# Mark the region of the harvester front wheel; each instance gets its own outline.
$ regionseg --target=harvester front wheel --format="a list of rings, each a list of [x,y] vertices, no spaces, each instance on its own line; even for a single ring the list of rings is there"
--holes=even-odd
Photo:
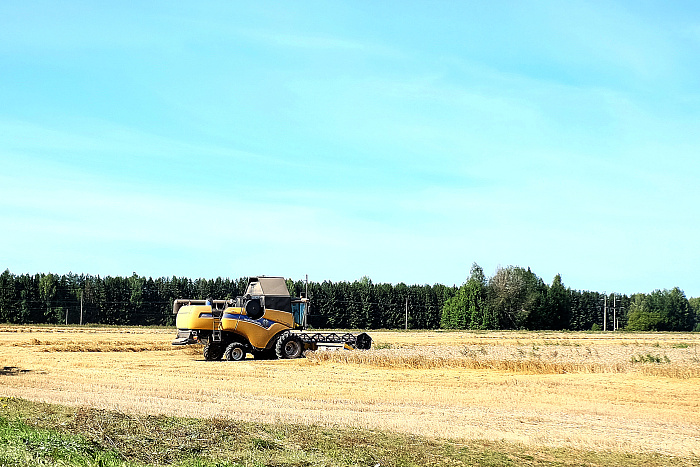
[[[275,350],[278,358],[283,359],[301,358],[304,347],[301,339],[297,336],[287,331],[280,336],[276,344]]]
[[[222,358],[224,351],[223,347],[220,343],[216,342],[209,342],[204,346],[203,353],[204,359],[208,361],[214,361],[219,360]]]
[[[224,354],[224,358],[228,361],[239,361],[244,360],[246,356],[246,352],[245,348],[243,344],[239,342],[233,342],[226,347]]]

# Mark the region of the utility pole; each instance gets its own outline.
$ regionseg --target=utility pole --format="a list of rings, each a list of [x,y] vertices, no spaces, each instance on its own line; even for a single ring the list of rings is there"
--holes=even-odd
[[[607,331],[607,293],[604,297],[604,314],[603,331]]]
[[[406,297],[405,308],[405,330],[409,329],[408,328],[408,297]]]
[[[617,327],[616,312],[616,296],[617,295],[613,294],[613,331],[616,331]]]
[[[80,305],[80,326],[82,326],[83,322],[83,290],[81,290]]]
[[[309,304],[310,306],[308,291],[308,274],[306,274],[305,277],[305,300],[306,298],[305,306],[305,310],[303,320],[303,329],[307,329],[308,325],[308,324]]]

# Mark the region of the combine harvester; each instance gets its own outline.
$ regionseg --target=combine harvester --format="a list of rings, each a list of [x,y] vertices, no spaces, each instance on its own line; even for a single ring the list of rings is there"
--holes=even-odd
[[[305,332],[309,303],[307,298],[291,298],[284,277],[272,277],[260,276],[249,278],[246,293],[234,299],[222,300],[176,299],[173,305],[173,313],[177,314],[176,323],[178,333],[173,345],[204,344],[203,353],[205,360],[218,360],[241,361],[250,353],[257,359],[286,359],[302,357],[305,350],[316,350],[321,347],[339,347],[364,350],[371,348],[372,338],[366,333]]]

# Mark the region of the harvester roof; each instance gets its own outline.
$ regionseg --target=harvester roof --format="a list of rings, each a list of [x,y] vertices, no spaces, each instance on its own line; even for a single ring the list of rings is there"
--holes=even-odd
[[[268,296],[273,296],[290,297],[290,294],[287,288],[286,282],[283,277],[250,277],[248,288],[250,292],[252,284],[257,282],[257,285],[252,285],[255,289],[255,294],[258,294]]]

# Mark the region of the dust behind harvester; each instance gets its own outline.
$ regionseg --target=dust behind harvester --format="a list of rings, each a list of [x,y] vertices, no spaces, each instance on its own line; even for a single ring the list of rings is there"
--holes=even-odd
[[[305,332],[309,302],[307,298],[291,298],[283,277],[270,277],[260,276],[249,278],[246,293],[234,299],[214,300],[179,299],[174,301],[173,312],[177,314],[176,324],[178,332],[174,345],[204,344],[204,359],[209,360],[243,360],[249,352],[257,359],[279,358],[284,359],[302,357],[305,350],[316,350],[320,347],[342,347],[348,349],[370,349],[372,340],[366,333]]]

